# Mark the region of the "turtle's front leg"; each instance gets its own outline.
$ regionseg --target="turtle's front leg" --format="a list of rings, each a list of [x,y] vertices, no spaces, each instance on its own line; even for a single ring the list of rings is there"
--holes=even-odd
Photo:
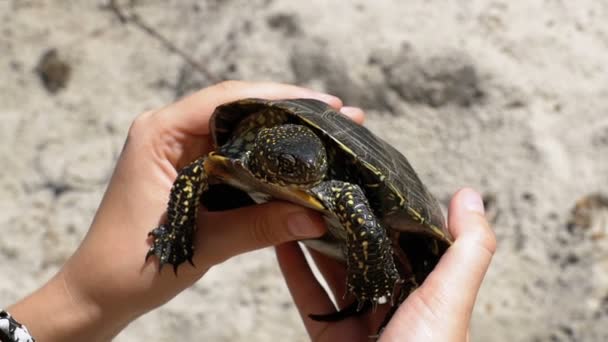
[[[386,230],[376,217],[364,193],[358,185],[339,181],[329,181],[321,184],[315,189],[323,201],[339,220],[346,234],[345,256],[347,265],[347,288],[357,299],[359,308],[368,303],[374,305],[379,302],[381,298],[389,299],[393,294],[395,287],[401,280],[393,256],[391,242]]]
[[[166,264],[172,264],[176,273],[178,266],[187,260],[193,265],[192,258],[194,250],[193,241],[201,195],[207,187],[207,175],[203,166],[205,157],[201,157],[179,171],[171,189],[167,210],[167,223],[160,225],[147,234],[153,237],[153,243],[146,256],[146,260],[152,255],[156,255],[159,259],[160,269]]]

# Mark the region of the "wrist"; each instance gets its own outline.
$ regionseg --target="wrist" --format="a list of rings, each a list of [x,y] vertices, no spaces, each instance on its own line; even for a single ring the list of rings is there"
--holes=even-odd
[[[45,341],[78,341],[82,340],[91,341],[109,341],[129,324],[128,320],[117,317],[109,317],[99,305],[79,296],[71,290],[62,273],[60,272],[41,288],[25,298],[11,306],[7,309],[15,319],[26,326],[33,337],[38,340]]]

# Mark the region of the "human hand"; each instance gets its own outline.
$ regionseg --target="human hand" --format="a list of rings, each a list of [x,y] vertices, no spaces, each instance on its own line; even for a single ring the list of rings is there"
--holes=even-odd
[[[248,83],[231,81],[209,87],[164,108],[139,115],[130,128],[128,137],[104,197],[88,233],[77,251],[49,283],[26,299],[9,308],[14,317],[26,324],[34,336],[41,340],[109,340],[135,318],[165,303],[200,278],[209,268],[237,254],[297,239],[317,237],[324,233],[324,224],[318,215],[305,208],[285,203],[272,203],[222,212],[207,212],[201,209],[195,241],[194,267],[186,263],[179,267],[179,276],[174,276],[172,267],[166,267],[159,272],[157,258],[143,262],[151,242],[145,238],[149,231],[163,221],[170,189],[179,169],[196,158],[209,152],[211,148],[208,121],[215,107],[221,104],[242,98],[253,97],[272,99],[295,98],[315,98],[326,102],[338,110],[342,107],[341,101],[336,97],[293,86],[267,83]],[[344,112],[360,123],[363,119],[361,110],[345,107]]]
[[[410,294],[406,300],[401,304],[380,336],[380,341],[468,341],[468,329],[475,300],[483,278],[496,248],[495,236],[484,216],[483,204],[478,194],[470,189],[463,189],[455,194],[450,204],[448,222],[449,229],[456,241],[445,253],[436,267],[420,287]],[[369,341],[369,336],[375,335],[387,311],[386,305],[379,307],[378,311],[336,322],[319,322],[311,320],[307,315],[331,312],[335,309],[329,297],[316,280],[296,243],[287,243],[277,247],[277,255],[282,272],[312,341]],[[311,251],[314,260],[327,282],[341,309],[347,304],[344,299],[346,273],[343,265]]]

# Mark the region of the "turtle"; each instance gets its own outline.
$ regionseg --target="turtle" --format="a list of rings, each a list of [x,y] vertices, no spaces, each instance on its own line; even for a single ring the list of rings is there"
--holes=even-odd
[[[172,264],[176,273],[179,265],[188,260],[192,264],[193,242],[199,204],[210,210],[225,210],[276,199],[292,202],[321,212],[328,226],[328,232],[320,238],[301,241],[309,247],[344,262],[347,272],[346,293],[354,297],[353,304],[341,311],[309,315],[314,319],[325,321],[340,320],[389,301],[394,309],[425,279],[452,242],[440,205],[427,189],[403,154],[363,126],[357,124],[325,103],[314,99],[273,100],[250,98],[219,105],[210,118],[210,129],[214,146],[213,151],[193,161],[179,171],[171,189],[167,210],[167,221],[150,231],[152,243],[146,257],[158,256],[161,269],[164,264]]]

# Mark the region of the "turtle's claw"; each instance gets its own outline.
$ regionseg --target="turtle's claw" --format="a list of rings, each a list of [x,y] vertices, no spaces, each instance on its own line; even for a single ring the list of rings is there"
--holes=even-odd
[[[350,317],[355,317],[360,316],[368,312],[372,308],[369,302],[362,303],[358,301],[356,301],[345,307],[340,310],[331,313],[323,314],[308,314],[309,318],[315,321],[325,322],[329,322],[340,321]]]
[[[146,252],[145,261],[147,262],[150,256],[154,255],[154,249],[152,248],[151,247],[147,253]]]
[[[153,237],[152,245],[146,255],[146,262],[150,256],[155,255],[159,260],[159,274],[165,264],[172,264],[175,275],[177,275],[177,270],[180,265],[186,261],[193,265],[194,265],[192,261],[193,249],[191,239],[189,234],[182,236],[184,229],[173,229],[166,225],[162,225],[150,231],[148,235]]]

